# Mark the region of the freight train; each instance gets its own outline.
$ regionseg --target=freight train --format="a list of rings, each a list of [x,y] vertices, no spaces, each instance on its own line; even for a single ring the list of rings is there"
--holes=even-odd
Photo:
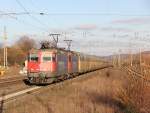
[[[60,80],[64,80],[73,77],[75,77],[83,73],[86,73],[92,71],[108,66],[108,64],[105,60],[104,62],[100,57],[93,56],[91,55],[87,55],[80,53],[57,48],[49,48],[47,49],[34,49],[30,51],[28,55],[27,72],[28,79],[30,83],[35,84],[47,84],[55,82]]]

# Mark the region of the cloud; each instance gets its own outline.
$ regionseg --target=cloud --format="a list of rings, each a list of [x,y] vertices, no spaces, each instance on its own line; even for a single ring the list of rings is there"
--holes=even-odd
[[[150,18],[148,17],[142,17],[144,18],[140,17],[142,18],[137,18],[125,19],[112,21],[113,24],[150,24]]]
[[[85,25],[81,25],[74,27],[74,29],[79,30],[94,30],[98,28],[98,26],[94,24],[83,24]]]
[[[116,32],[132,32],[133,30],[128,28],[118,27],[119,28],[111,27],[104,27],[99,29],[102,31],[114,32],[118,31]]]

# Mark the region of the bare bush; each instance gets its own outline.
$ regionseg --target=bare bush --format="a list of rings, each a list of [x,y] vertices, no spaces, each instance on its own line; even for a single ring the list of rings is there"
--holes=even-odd
[[[119,101],[123,106],[122,110],[123,109],[125,113],[148,113],[150,112],[150,108],[147,106],[150,106],[150,100],[148,94],[150,93],[150,89],[147,85],[145,81],[142,79],[138,78],[134,75],[133,77],[129,76],[127,86],[124,88],[120,89],[119,93],[118,94],[118,99]]]
[[[22,50],[20,48],[14,47],[10,47],[12,48],[8,48],[8,61],[9,65],[13,65],[18,64],[20,65],[24,63],[22,62],[24,62],[26,57],[26,53]]]
[[[27,36],[23,36],[15,43],[15,47],[16,46],[25,52],[27,52],[31,49],[36,47],[36,43],[34,39],[32,39]]]

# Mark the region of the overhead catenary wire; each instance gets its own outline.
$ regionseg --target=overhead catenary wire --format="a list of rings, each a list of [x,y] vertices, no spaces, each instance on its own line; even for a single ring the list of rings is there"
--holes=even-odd
[[[47,32],[47,30],[45,29],[43,29],[43,27],[38,26],[25,21],[20,19],[16,19],[16,21],[25,25],[29,27],[31,27],[37,29],[41,31],[42,29],[42,31]]]
[[[133,17],[140,16],[145,17],[149,17],[150,15],[150,14],[128,14],[118,13],[114,13],[100,12],[90,12],[92,13],[86,12],[53,12],[55,13],[51,12],[47,12],[49,13],[41,13],[41,15],[45,15],[50,16],[48,15],[53,16],[122,16]]]
[[[4,12],[4,11],[0,11],[0,16],[7,16],[13,19],[16,21],[29,27],[29,26],[33,28],[35,28],[39,30],[42,30],[42,31],[47,32],[47,30],[42,28],[44,28],[30,23],[32,23],[27,22],[19,18],[17,18],[16,16],[21,15],[22,16],[22,15],[26,15],[29,14],[29,12]],[[36,13],[37,14],[40,15],[40,13]],[[35,13],[34,13],[35,14]]]
[[[8,13],[4,12],[0,11],[1,12],[0,15],[0,16],[4,16],[17,15],[17,16],[22,15],[30,15],[28,14],[33,15],[44,15],[44,13],[42,12],[37,13],[39,12],[6,12]]]
[[[46,12],[48,13],[44,12],[30,12],[24,9],[25,12],[11,12],[5,13],[1,11],[3,13],[0,13],[0,16],[7,15],[18,15],[16,16],[20,15],[24,15],[22,14],[27,15],[31,15],[29,16],[37,20],[39,23],[44,24],[43,22],[42,22],[37,18],[32,15],[40,15],[45,16],[43,15],[48,16],[50,16],[48,15],[53,16],[90,16],[88,15],[95,16],[132,16],[130,17],[134,16],[132,17],[136,16],[140,16],[145,17],[143,16],[147,17],[148,16],[149,18],[150,14],[129,14],[115,13],[98,12],[90,12],[92,13],[86,12]]]
[[[33,8],[34,6],[34,9],[39,11],[41,9],[36,5],[35,4],[32,0],[30,0],[30,4],[31,4]]]
[[[30,0],[30,4],[32,4],[32,7],[34,7],[37,11],[41,11],[41,7],[38,7],[37,5],[35,5],[35,2],[33,2],[33,0]],[[51,15],[48,16],[47,14],[48,17],[50,17],[51,21],[53,21],[53,23],[57,24],[58,26],[62,26],[57,22],[55,18],[52,17]],[[40,12],[40,15],[46,16],[47,13],[45,11],[47,11],[46,7],[43,7],[44,8],[42,12]],[[36,12],[33,12],[32,14],[37,14]],[[44,12],[43,11],[44,11]],[[39,14],[39,13],[38,14]]]
[[[10,15],[10,14],[3,12],[5,11],[0,11],[0,16],[8,16],[14,19],[17,19],[17,17],[14,17],[14,14]]]
[[[12,18],[17,22],[21,23],[29,27],[35,28],[41,31],[42,30],[44,30],[46,33],[47,31],[43,29],[44,28],[38,26],[25,21],[20,19],[20,18],[15,17],[15,16],[17,13],[7,13],[3,11],[0,11],[1,12],[0,15],[3,14],[5,14],[2,16],[8,16]],[[25,12],[21,12],[17,14],[21,15],[28,14]],[[11,14],[12,14],[12,15],[11,16]]]
[[[45,27],[48,28],[48,26],[42,22],[37,18],[29,13],[28,11],[22,4],[19,0],[16,0],[16,1],[21,8],[34,20],[36,21],[43,26],[44,26],[44,29],[48,32],[47,28],[46,30]],[[42,13],[41,14],[42,16]]]
[[[136,13],[138,14],[134,14],[130,13],[126,14],[119,12],[108,12],[109,10],[106,12],[58,12],[50,13],[52,12],[48,13],[42,13],[40,14],[47,15],[54,15],[52,16],[57,15],[63,15],[63,16],[67,15],[65,16],[69,15],[67,16],[72,15],[78,15],[83,16],[87,15],[100,16],[150,16],[150,14],[145,14],[147,13],[143,14],[140,14]],[[20,1],[21,0],[16,0],[16,1],[20,7],[22,7],[25,12],[29,12],[28,11],[23,5]],[[42,22],[38,19],[35,17],[30,14],[32,13],[29,13],[32,18],[36,19],[38,22],[43,24],[43,22]],[[34,5],[34,6],[38,11],[39,8],[35,5],[32,0],[30,0],[30,2],[33,6]]]

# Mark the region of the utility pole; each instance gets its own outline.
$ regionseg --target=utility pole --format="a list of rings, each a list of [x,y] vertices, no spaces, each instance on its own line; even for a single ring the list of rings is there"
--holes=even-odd
[[[131,50],[130,52],[130,64],[131,68],[133,64],[133,56]]]
[[[119,49],[118,60],[118,64],[120,68],[121,66],[121,56],[120,55],[121,49]]]
[[[4,26],[4,68],[7,68],[7,64],[8,66],[7,61],[7,44],[6,46],[7,37],[6,26]]]

